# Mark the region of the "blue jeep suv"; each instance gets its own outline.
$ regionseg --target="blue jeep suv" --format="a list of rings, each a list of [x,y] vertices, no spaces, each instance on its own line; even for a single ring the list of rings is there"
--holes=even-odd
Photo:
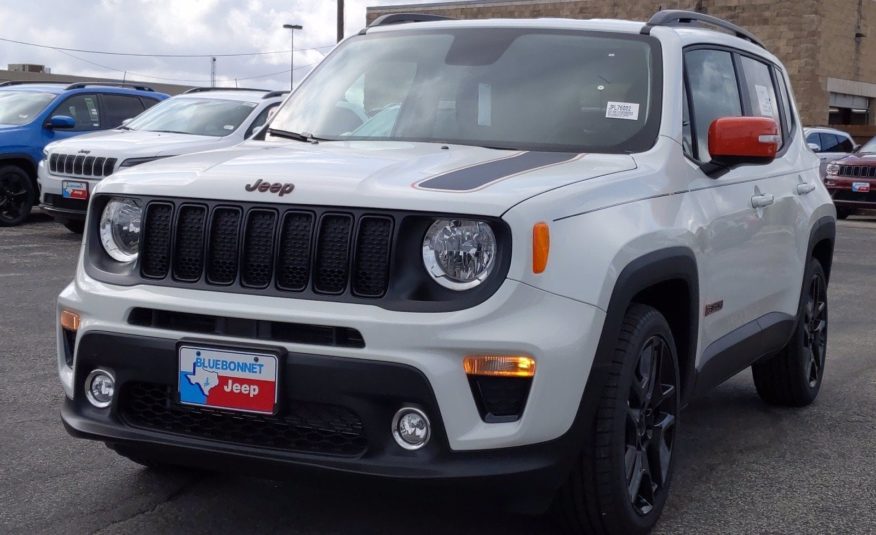
[[[0,226],[14,226],[25,220],[38,197],[37,165],[43,157],[43,149],[50,142],[94,131],[115,128],[124,120],[135,116],[169,96],[144,86],[129,84],[97,83],[42,83],[9,81],[0,83]]]

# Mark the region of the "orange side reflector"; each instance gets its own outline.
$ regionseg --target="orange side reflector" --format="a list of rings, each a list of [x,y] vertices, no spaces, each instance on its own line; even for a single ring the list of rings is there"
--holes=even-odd
[[[545,271],[548,260],[550,248],[550,234],[548,225],[544,222],[539,222],[534,225],[533,230],[533,273],[539,274]]]
[[[63,310],[60,315],[60,323],[63,328],[69,331],[73,331],[74,332],[78,331],[80,323],[80,318],[79,314],[71,311]]]
[[[515,355],[476,355],[472,356],[466,356],[464,360],[464,368],[467,375],[476,375],[502,377],[511,377],[530,378],[534,376],[536,371],[535,359],[529,356]]]

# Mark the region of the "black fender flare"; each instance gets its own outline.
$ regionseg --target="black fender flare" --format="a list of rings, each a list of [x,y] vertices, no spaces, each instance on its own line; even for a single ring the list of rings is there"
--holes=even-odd
[[[825,240],[829,241],[831,245],[829,254],[832,259],[836,236],[836,222],[835,218],[828,216],[823,216],[814,223],[810,232],[806,257],[806,262],[813,256],[815,245],[820,242]],[[828,283],[830,280],[832,261],[827,265],[823,266]]]

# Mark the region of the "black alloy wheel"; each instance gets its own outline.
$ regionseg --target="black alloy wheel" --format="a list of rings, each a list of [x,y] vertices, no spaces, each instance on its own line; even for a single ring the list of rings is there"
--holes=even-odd
[[[13,166],[0,167],[0,226],[14,226],[20,224],[29,216],[34,200],[34,192],[33,185],[30,179],[20,168]]]
[[[803,344],[809,354],[808,364],[808,373],[809,385],[812,389],[818,384],[822,376],[825,361],[827,345],[827,335],[828,317],[826,283],[823,272],[814,272],[810,280],[804,312],[803,326],[804,332]]]
[[[671,357],[668,344],[661,336],[655,335],[648,339],[640,351],[629,394],[624,458],[625,472],[630,502],[637,513],[644,516],[653,511],[656,495],[666,486],[675,438],[675,424],[678,410],[677,381],[674,362]]]

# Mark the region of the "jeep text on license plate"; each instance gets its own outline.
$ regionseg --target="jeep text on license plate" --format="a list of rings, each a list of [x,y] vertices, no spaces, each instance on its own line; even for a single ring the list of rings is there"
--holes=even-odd
[[[63,198],[67,198],[81,200],[88,200],[88,183],[83,181],[65,181],[62,182],[62,194]]]
[[[870,192],[870,182],[852,182],[852,192],[859,192],[863,193]]]
[[[278,357],[272,354],[247,352],[188,346],[181,346],[179,350],[179,378],[178,387],[180,403],[248,412],[271,414],[275,412],[278,395]]]

